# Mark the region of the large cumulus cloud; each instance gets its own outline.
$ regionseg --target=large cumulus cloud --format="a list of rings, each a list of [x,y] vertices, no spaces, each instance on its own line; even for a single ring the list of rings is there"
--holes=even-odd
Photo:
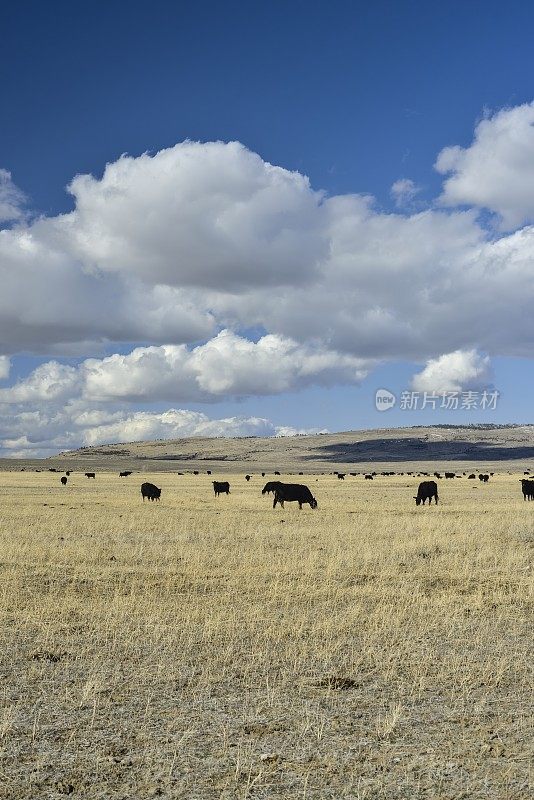
[[[255,326],[302,343],[320,339],[325,347],[357,357],[429,359],[445,352],[476,347],[505,354],[533,347],[534,327],[520,322],[534,301],[534,284],[529,279],[532,262],[534,233],[529,226],[497,238],[480,223],[477,211],[433,208],[405,214],[382,211],[370,197],[359,195],[330,196],[313,190],[304,175],[270,165],[238,143],[183,143],[153,155],[125,156],[106,167],[101,177],[77,176],[69,187],[76,204],[72,212],[57,217],[15,222],[11,229],[0,231],[0,347],[7,355],[21,349],[59,354],[72,352],[76,344],[87,352],[99,342],[182,344],[207,339],[223,327],[242,330]],[[500,137],[524,135],[524,109],[506,123]],[[528,217],[527,191],[530,180],[517,185],[516,200],[524,218]],[[445,182],[446,202],[469,202],[467,194],[451,194],[453,176]],[[437,163],[441,171],[461,166],[443,153]],[[499,174],[500,163],[488,162],[486,173]],[[498,117],[480,123],[496,126]],[[472,298],[483,294],[483,302],[472,303]]]
[[[89,358],[76,367],[63,364],[55,360],[41,364],[25,378],[8,387],[0,388],[0,405],[28,403],[55,403],[73,398],[98,403],[116,401],[139,402],[162,401],[180,402],[193,401],[207,402],[229,396],[269,395],[301,389],[313,385],[331,386],[342,383],[359,383],[373,364],[349,355],[342,355],[316,344],[300,345],[294,341],[277,335],[267,335],[254,342],[225,330],[208,342],[191,349],[181,345],[139,347],[127,354],[117,354],[101,359]]]
[[[303,279],[309,279],[328,250],[328,242],[322,231],[321,194],[313,191],[306,176],[267,163],[238,143],[205,143],[185,142],[172,148],[136,158],[126,156],[107,166],[100,181],[89,175],[77,176],[68,187],[76,202],[75,211],[55,221],[58,234],[87,266],[101,271],[122,272],[165,285],[225,288],[240,291],[245,287],[293,285]]]

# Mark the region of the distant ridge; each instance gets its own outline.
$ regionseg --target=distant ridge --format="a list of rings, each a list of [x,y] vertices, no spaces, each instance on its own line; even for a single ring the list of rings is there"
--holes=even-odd
[[[277,469],[289,471],[332,471],[336,468],[362,470],[374,466],[384,469],[390,465],[399,470],[438,464],[441,468],[492,464],[501,470],[508,464],[517,469],[517,462],[530,460],[534,468],[534,424],[491,424],[416,426],[400,428],[388,428],[280,437],[203,438],[199,437],[99,445],[62,453],[48,460],[57,461],[82,462],[108,468],[129,466],[139,470],[178,470],[180,464],[188,470],[210,468],[223,471],[238,471],[242,469],[268,472]]]

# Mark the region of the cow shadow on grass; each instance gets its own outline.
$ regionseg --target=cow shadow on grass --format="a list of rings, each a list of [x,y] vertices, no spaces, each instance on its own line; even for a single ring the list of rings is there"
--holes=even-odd
[[[469,442],[460,440],[454,441],[425,441],[415,438],[391,439],[377,438],[359,442],[336,443],[318,447],[308,455],[304,456],[304,460],[342,462],[382,462],[409,461],[413,462],[444,461],[505,461],[534,459],[534,446],[503,446]]]

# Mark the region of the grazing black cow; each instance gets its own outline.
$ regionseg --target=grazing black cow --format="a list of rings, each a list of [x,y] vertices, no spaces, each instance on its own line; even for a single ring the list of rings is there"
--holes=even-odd
[[[57,472],[57,469],[55,468],[49,468],[49,470],[47,471],[53,472]]]
[[[211,470],[207,470],[207,475],[211,475],[212,473],[212,471]]]
[[[277,481],[271,481],[266,483],[262,491],[262,495],[267,494],[274,493],[279,486],[282,485],[281,482]]]
[[[91,478],[95,479],[96,474],[93,472],[86,472],[85,475],[87,478]]]
[[[131,475],[133,473],[130,471],[123,471],[119,473],[119,477],[127,477]]]
[[[455,473],[453,472],[445,472],[445,478],[447,479],[451,479],[455,477]],[[424,474],[426,474],[425,472]]]
[[[60,480],[62,485],[64,486],[66,485],[68,480],[67,477],[63,476],[62,476]]]
[[[298,476],[305,474],[302,472],[297,473],[300,475]]]
[[[69,471],[67,471],[65,472],[66,476],[70,476],[71,472]]]
[[[435,504],[438,505],[438,493],[436,481],[424,481],[419,484],[417,495],[414,498],[418,507],[421,503],[425,506],[425,502],[428,498],[430,506],[432,499],[435,499]]]
[[[352,472],[350,473],[349,473],[351,477],[355,477],[358,473]]]
[[[473,473],[468,476],[468,479],[476,479],[476,475]]]
[[[197,475],[200,473],[198,472],[200,471],[197,470],[193,471],[194,476],[195,475]]]
[[[161,488],[159,488],[153,484],[148,482],[144,482],[141,486],[141,491],[143,503],[146,497],[151,501],[159,501],[161,494]]]
[[[373,475],[371,474],[366,474],[365,477],[366,480],[373,480]]]
[[[308,503],[312,509],[317,508],[317,502],[307,486],[298,484],[289,484],[281,483],[275,488],[273,507],[274,509],[278,502],[284,509],[284,502],[298,502],[299,509],[302,509],[302,503]]]
[[[275,471],[274,474],[276,475],[280,475],[280,472],[279,471]]]
[[[434,472],[434,476],[439,479],[441,479],[441,474],[438,472]]]
[[[262,477],[265,477],[265,474],[267,473],[263,472],[261,473]]]
[[[245,477],[245,479],[248,483],[249,480],[250,482],[251,476],[247,474]]]
[[[339,480],[344,480],[345,478],[345,474],[343,473],[338,473],[337,476]]]
[[[220,494],[224,493],[228,495],[230,492],[230,486],[229,482],[225,481],[226,482],[213,481],[214,493],[216,497]]]
[[[534,499],[534,480],[530,479],[521,479],[522,488],[522,492],[525,500],[529,500],[529,501]]]
[[[489,475],[487,474],[479,474],[479,480],[482,482],[488,482],[489,480]]]

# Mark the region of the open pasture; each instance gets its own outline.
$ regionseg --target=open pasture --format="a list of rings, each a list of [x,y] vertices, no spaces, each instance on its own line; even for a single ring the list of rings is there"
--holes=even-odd
[[[417,508],[413,499],[420,479],[406,476],[337,479],[334,475],[279,476],[281,481],[306,483],[319,502],[317,511],[291,504],[272,510],[272,498],[260,494],[267,477],[224,474],[231,484],[231,495],[214,498],[210,476],[143,473],[120,479],[116,470],[89,480],[77,472],[61,487],[60,473],[0,472],[1,620],[0,798],[56,798],[65,794],[94,798],[281,798],[381,799],[398,798],[501,798],[523,800],[533,793],[533,597],[534,503],[523,502],[517,475],[495,475],[487,485],[464,478],[438,481],[441,505]],[[161,502],[141,502],[140,485],[145,479],[162,488]]]

